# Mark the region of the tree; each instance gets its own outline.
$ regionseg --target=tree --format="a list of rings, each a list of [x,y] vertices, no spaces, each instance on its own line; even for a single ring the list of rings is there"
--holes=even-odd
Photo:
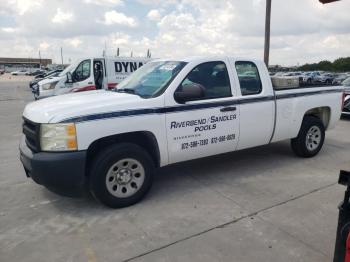
[[[314,70],[328,71],[341,72],[350,71],[350,57],[345,57],[347,58],[340,58],[336,59],[333,63],[327,60],[320,61],[319,63],[305,64],[299,67],[298,69],[302,71],[316,71]]]

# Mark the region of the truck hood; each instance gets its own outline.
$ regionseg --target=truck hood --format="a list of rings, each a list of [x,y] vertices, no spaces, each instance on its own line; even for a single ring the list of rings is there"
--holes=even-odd
[[[139,96],[130,94],[113,92],[113,91],[98,90],[96,91],[89,91],[78,93],[67,94],[48,98],[30,103],[25,107],[23,116],[31,121],[38,123],[56,123],[66,119],[81,116],[87,116],[85,115],[126,110],[132,108],[140,108],[145,107],[146,99],[140,98]]]
[[[42,85],[44,84],[56,82],[61,80],[63,78],[61,77],[48,77],[50,78],[46,78],[39,80],[39,84]]]

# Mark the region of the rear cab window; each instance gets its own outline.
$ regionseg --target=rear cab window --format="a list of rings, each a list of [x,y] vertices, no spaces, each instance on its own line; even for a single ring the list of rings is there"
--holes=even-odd
[[[242,96],[254,95],[259,94],[262,92],[262,84],[257,66],[253,62],[247,61],[237,61],[236,63],[235,61],[235,66],[239,81]]]

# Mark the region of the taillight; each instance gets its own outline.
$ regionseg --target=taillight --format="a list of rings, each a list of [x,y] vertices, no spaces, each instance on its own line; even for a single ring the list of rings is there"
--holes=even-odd
[[[346,97],[345,91],[343,91],[342,96],[341,109],[343,110],[345,102],[345,95]],[[348,261],[350,262],[350,260]]]
[[[346,242],[345,257],[345,258],[344,262],[350,262],[350,234],[348,234]]]

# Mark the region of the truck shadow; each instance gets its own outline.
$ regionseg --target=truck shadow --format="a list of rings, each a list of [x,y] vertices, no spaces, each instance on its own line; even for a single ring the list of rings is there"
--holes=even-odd
[[[228,180],[233,183],[238,179],[243,177],[256,176],[262,170],[267,170],[284,166],[297,158],[290,149],[289,142],[281,142],[272,144],[249,149],[212,156],[171,165],[160,169],[156,172],[153,185],[147,196],[138,205],[146,204],[147,202],[159,199],[166,199],[170,188],[173,194],[180,194],[183,189],[182,185],[186,184],[186,190],[196,191],[198,183],[209,183],[215,186],[216,182],[218,187],[222,180]],[[79,198],[62,197],[62,201],[57,201],[52,204],[62,211],[68,211],[87,208],[96,209],[106,209],[89,194]],[[43,188],[44,197],[52,198],[53,193]]]
[[[281,168],[300,158],[296,157],[291,150],[288,142],[285,141],[268,145],[227,153],[184,162],[182,163],[170,165],[159,170],[155,176],[154,185],[151,192],[151,197],[156,197],[160,194],[167,193],[164,189],[170,187],[174,180],[188,179],[189,178],[203,185],[218,186],[223,183],[230,184],[237,184],[243,178],[253,177],[261,174],[265,171]],[[196,190],[195,182],[192,190]]]
[[[204,188],[220,192],[224,188],[229,195],[235,196],[235,190],[230,191],[230,186],[239,187],[242,185],[255,188],[257,182],[255,178],[264,183],[277,178],[290,179],[285,181],[292,182],[294,187],[304,187],[299,183],[304,183],[304,172],[308,179],[315,175],[316,170],[311,166],[325,165],[317,168],[327,168],[328,161],[335,161],[338,154],[344,155],[343,151],[347,151],[347,146],[343,144],[339,144],[338,140],[328,140],[317,157],[308,159],[296,157],[290,147],[289,141],[284,141],[254,148],[198,159],[171,165],[160,169],[156,172],[153,185],[147,196],[139,203],[133,206],[119,210],[134,210],[143,206],[153,206],[158,204],[162,205],[168,201],[174,201],[184,195],[199,192]],[[97,212],[118,212],[118,210],[113,210],[106,208],[87,193],[85,196],[78,198],[60,197],[60,200],[51,204],[61,211],[71,213],[82,213],[87,214]],[[52,193],[43,188],[43,198],[53,198]],[[323,177],[318,180],[320,184],[330,182]],[[248,195],[251,189],[246,189]],[[271,195],[275,191],[266,193]],[[257,192],[251,191],[252,195]],[[288,173],[288,178],[284,177]]]

